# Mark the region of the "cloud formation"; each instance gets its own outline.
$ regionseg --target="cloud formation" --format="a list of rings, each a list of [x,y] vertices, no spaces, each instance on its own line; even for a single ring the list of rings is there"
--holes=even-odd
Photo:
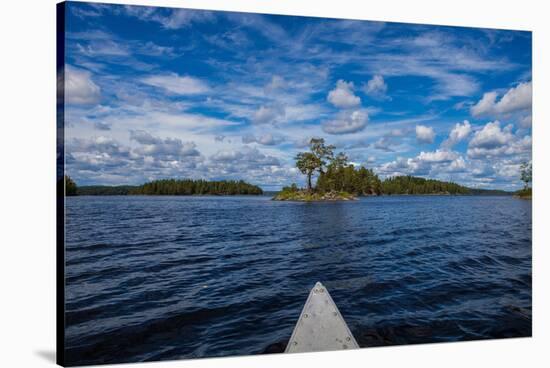
[[[422,151],[417,157],[419,161],[435,163],[450,162],[458,158],[458,154],[456,152],[445,150],[441,150],[437,150],[432,152],[426,152]]]
[[[499,121],[487,123],[483,128],[475,133],[469,144],[467,152],[468,157],[475,158],[493,157],[498,156],[515,155],[530,152],[532,141],[530,136],[519,137],[512,133],[513,126],[510,124],[502,128]]]
[[[398,157],[396,160],[380,165],[378,169],[382,175],[388,176],[411,175],[427,176],[426,175],[436,176],[443,173],[453,173],[462,172],[466,170],[467,165],[463,157],[456,152],[445,150],[437,150],[435,151],[421,152],[416,157],[408,158]]]
[[[363,91],[369,96],[376,99],[386,99],[388,98],[386,94],[388,87],[384,80],[384,78],[380,75],[374,75],[363,87]]]
[[[92,76],[90,72],[83,69],[77,68],[67,64],[65,67],[65,78],[64,82],[65,96],[65,102],[69,104],[87,105],[91,105],[99,103],[101,96],[101,88],[92,80]]]
[[[163,89],[171,93],[179,95],[192,95],[203,94],[209,91],[209,88],[206,83],[197,78],[186,76],[181,76],[175,73],[170,73],[168,74],[152,75],[142,78],[142,83]]]
[[[442,142],[441,147],[448,149],[451,148],[458,143],[464,140],[468,137],[472,130],[471,125],[468,120],[464,120],[463,124],[456,123],[454,127],[451,131],[448,138]]]
[[[286,112],[284,107],[280,105],[272,105],[266,106],[262,105],[254,112],[251,121],[255,124],[273,124],[281,121],[285,116]]]
[[[474,105],[470,109],[472,116],[476,117],[489,116],[498,116],[531,109],[532,103],[532,82],[523,82],[510,89],[497,101],[499,94],[496,92],[489,92],[484,94],[481,100],[480,100]]]
[[[251,134],[244,135],[242,138],[242,142],[246,144],[253,143],[257,143],[263,145],[270,146],[277,145],[283,142],[284,140],[285,139],[279,136],[275,136],[271,133],[267,133],[259,136],[255,136]]]
[[[342,111],[337,115],[335,119],[324,122],[322,126],[323,131],[329,134],[345,134],[358,132],[363,130],[366,126],[368,122],[369,118],[367,111],[363,109],[363,110]]]
[[[347,82],[343,80],[338,80],[335,88],[328,93],[327,100],[328,101],[335,106],[341,108],[351,108],[360,105],[361,101],[359,97],[355,95],[353,91],[354,87],[353,82]]]
[[[426,126],[422,125],[417,125],[415,129],[416,133],[416,138],[419,143],[426,144],[430,144],[434,142],[435,136],[436,135],[434,129],[431,127]]]
[[[180,160],[185,157],[194,156],[199,156],[200,154],[194,142],[183,142],[182,140],[175,138],[167,138],[163,139],[155,136],[143,130],[134,130],[130,132],[130,139],[137,142],[141,145],[134,151],[143,156],[152,156],[166,160]]]
[[[147,22],[156,22],[166,29],[173,30],[190,27],[194,23],[199,23],[216,20],[213,13],[209,11],[194,11],[190,9],[180,9],[176,8],[172,9],[166,8],[160,8],[145,6],[126,6],[123,8],[125,14]]]

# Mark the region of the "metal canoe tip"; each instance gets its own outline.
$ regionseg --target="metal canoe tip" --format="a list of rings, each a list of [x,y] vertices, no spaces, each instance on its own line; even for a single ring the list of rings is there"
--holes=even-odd
[[[325,292],[326,289],[322,283],[318,281],[311,290],[310,293],[310,294],[314,294],[321,293]]]
[[[345,321],[339,312],[337,307],[327,290],[319,280],[311,290],[285,351],[286,353],[300,352],[323,351],[360,348],[357,343]]]

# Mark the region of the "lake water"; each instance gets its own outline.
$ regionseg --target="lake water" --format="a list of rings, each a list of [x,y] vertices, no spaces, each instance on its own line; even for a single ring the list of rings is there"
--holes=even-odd
[[[113,197],[69,197],[66,204],[66,358],[69,365],[176,359],[278,352],[284,349],[311,287],[319,280],[325,284],[361,347],[531,336],[531,202],[510,197],[411,196],[371,197],[352,202],[318,203],[275,202],[264,196],[209,197],[117,196]]]

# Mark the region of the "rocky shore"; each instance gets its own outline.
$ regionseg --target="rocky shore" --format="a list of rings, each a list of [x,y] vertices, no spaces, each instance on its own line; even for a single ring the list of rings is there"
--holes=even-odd
[[[349,201],[356,200],[357,197],[349,193],[345,192],[329,191],[331,192],[319,193],[310,191],[302,190],[298,190],[296,191],[283,191],[279,193],[272,198],[273,200],[282,201],[301,201],[305,202],[322,201]]]

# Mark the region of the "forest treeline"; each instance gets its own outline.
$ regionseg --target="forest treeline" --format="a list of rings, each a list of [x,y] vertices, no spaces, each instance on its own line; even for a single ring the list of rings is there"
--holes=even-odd
[[[501,190],[472,188],[466,187],[453,182],[442,181],[411,176],[397,176],[388,178],[382,182],[383,193],[388,195],[395,194],[444,194],[467,195],[512,195],[513,193]]]
[[[158,180],[147,183],[130,190],[128,194],[139,195],[259,195],[263,194],[262,189],[258,186],[247,183],[242,180],[238,181],[229,180],[217,181],[195,180],[187,179],[182,180],[170,179]]]
[[[78,186],[76,190],[76,195],[128,195],[132,191],[139,187],[137,186],[122,185],[120,186],[109,186],[95,185],[93,186]]]
[[[357,195],[379,195],[385,193],[383,189],[383,183],[373,171],[362,166],[357,169],[351,164],[346,166],[329,166],[326,172],[322,172],[317,180],[316,189],[321,192],[331,192],[329,191],[345,192]]]
[[[260,187],[241,181],[226,180],[220,181],[214,181],[183,179],[184,180],[170,179],[158,180],[149,182],[138,186],[78,186],[70,177],[66,176],[65,179],[66,196],[83,195],[260,195],[264,193]]]
[[[398,176],[396,177],[391,177],[383,181],[382,188],[383,193],[390,195],[395,194],[409,194],[413,195],[420,194],[460,194],[464,195],[468,194],[472,194],[471,190],[468,188],[452,182],[448,182],[411,176]]]

